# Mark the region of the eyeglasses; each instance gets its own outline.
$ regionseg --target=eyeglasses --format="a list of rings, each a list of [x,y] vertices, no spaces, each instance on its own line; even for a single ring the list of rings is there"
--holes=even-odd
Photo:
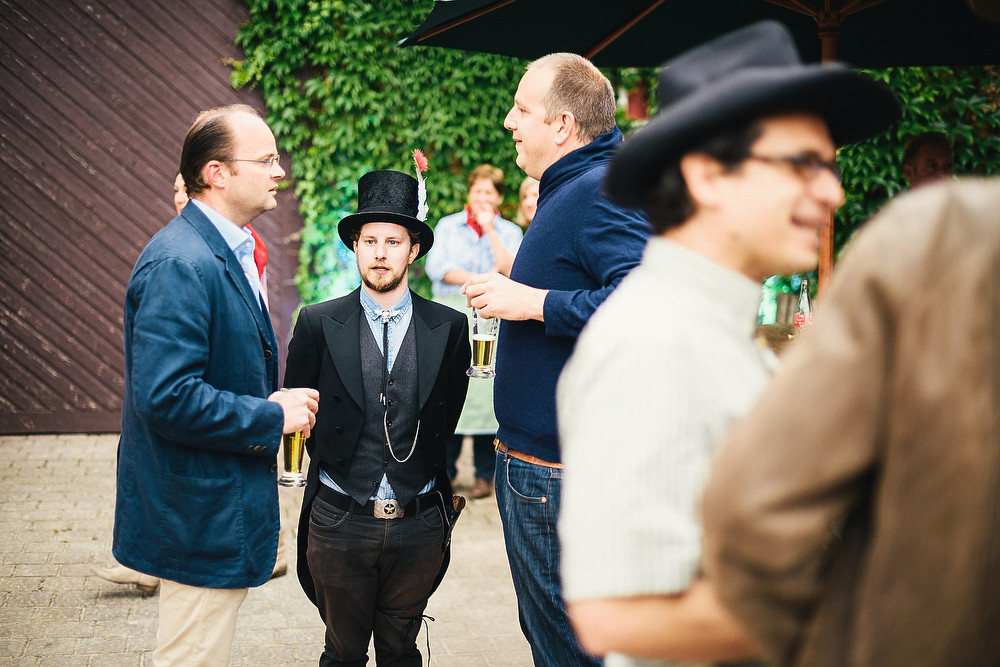
[[[835,161],[826,161],[814,153],[805,153],[800,155],[784,156],[774,156],[748,155],[745,159],[773,164],[788,165],[797,175],[804,180],[810,181],[814,179],[824,170],[828,171],[839,181],[842,175],[841,170]]]
[[[264,160],[242,159],[230,158],[218,160],[224,162],[252,162],[267,166],[269,168],[276,166],[280,166],[280,156],[276,154],[272,157]]]

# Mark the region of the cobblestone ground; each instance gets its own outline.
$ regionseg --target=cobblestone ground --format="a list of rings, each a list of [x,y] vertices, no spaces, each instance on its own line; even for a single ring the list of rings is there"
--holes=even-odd
[[[109,583],[91,574],[91,565],[110,565],[115,491],[114,474],[117,434],[98,435],[0,436],[0,666],[106,667],[148,665],[157,627],[157,597],[128,586]],[[519,629],[514,598],[495,501],[492,497],[470,502],[455,530],[451,569],[425,612],[437,620],[430,624],[430,665],[435,667],[531,665],[530,651]],[[230,664],[267,667],[317,665],[324,632],[316,610],[302,593],[294,574],[294,547],[289,553],[289,574],[251,590],[240,612]],[[298,512],[301,489],[281,489],[283,526],[292,531]],[[471,456],[467,446],[460,461],[459,486],[471,484]],[[427,629],[417,639],[427,663]]]

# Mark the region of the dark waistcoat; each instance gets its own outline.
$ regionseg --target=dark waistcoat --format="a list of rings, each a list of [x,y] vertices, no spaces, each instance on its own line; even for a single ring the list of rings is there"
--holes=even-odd
[[[419,447],[409,456],[417,433],[419,410],[415,335],[412,317],[386,385],[386,405],[381,402],[383,375],[386,362],[368,326],[361,325],[360,346],[365,404],[364,419],[346,483],[341,485],[356,502],[365,503],[378,488],[382,475],[386,474],[399,502],[404,505],[414,498],[430,479],[428,468]],[[386,430],[389,437],[390,447],[386,440]]]

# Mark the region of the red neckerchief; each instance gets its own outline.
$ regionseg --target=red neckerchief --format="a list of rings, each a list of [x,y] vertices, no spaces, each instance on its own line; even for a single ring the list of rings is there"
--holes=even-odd
[[[477,238],[481,238],[484,232],[477,220],[475,215],[468,204],[465,209],[467,215],[466,224],[477,234]]]
[[[266,246],[261,238],[251,226],[247,224],[247,228],[255,240],[255,246],[253,255],[255,264],[258,271],[259,277],[262,277],[268,260],[268,255]]]

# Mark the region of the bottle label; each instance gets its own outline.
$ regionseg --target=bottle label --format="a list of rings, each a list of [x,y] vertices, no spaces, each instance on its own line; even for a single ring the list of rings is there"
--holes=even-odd
[[[802,328],[806,326],[811,325],[813,321],[813,312],[807,313],[796,313],[793,318],[794,327],[798,328]]]

